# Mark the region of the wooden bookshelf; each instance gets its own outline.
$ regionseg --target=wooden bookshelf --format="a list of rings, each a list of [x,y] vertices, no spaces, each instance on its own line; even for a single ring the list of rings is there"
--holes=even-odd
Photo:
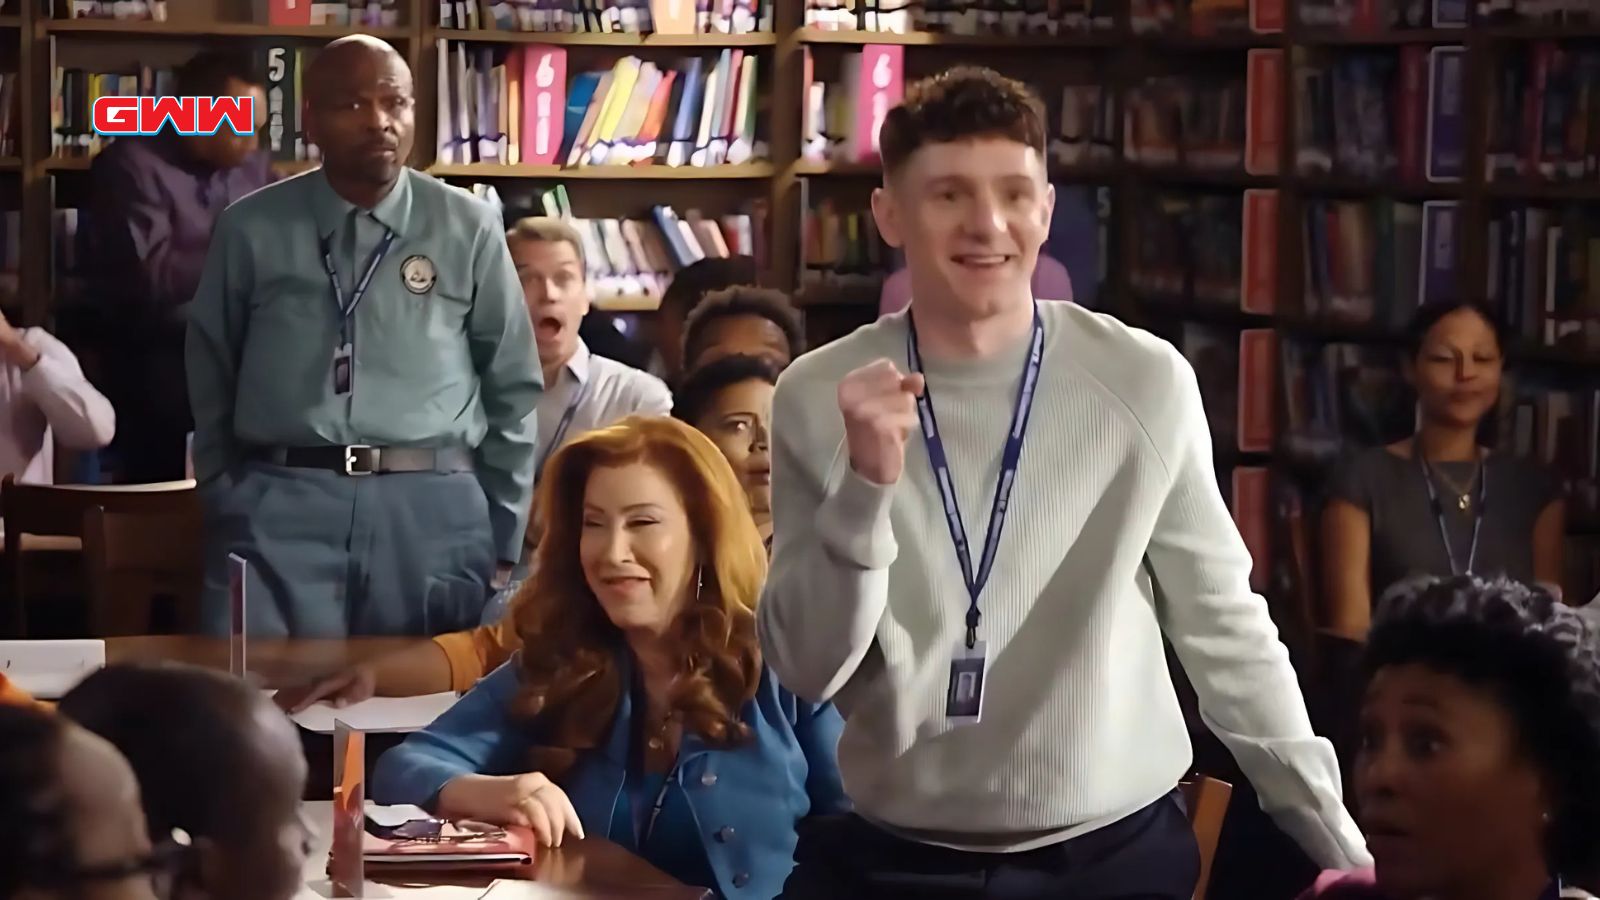
[[[832,44],[858,47],[870,44],[885,44],[963,49],[1010,49],[1036,51],[1058,51],[1071,48],[1090,48],[1111,49],[1117,46],[1120,39],[1114,32],[1074,34],[1064,34],[1052,37],[1025,35],[1010,37],[919,32],[899,33],[855,31],[800,28],[794,33],[795,40],[807,44]]]
[[[432,28],[432,37],[448,40],[493,43],[535,43],[568,46],[593,46],[643,48],[711,48],[736,47],[745,48],[774,46],[777,41],[776,35],[771,33],[670,35],[662,34],[518,32],[480,29],[475,30]]]
[[[21,156],[0,161],[0,187],[14,186],[24,221],[21,280],[28,324],[48,323],[52,311],[51,214],[59,189],[82,191],[88,159],[50,156],[51,41],[82,56],[103,47],[120,53],[285,42],[308,46],[361,30],[392,41],[418,76],[417,146],[411,163],[453,183],[563,182],[580,208],[586,199],[609,215],[642,214],[655,202],[729,210],[757,200],[768,208],[764,281],[794,292],[814,336],[834,335],[875,317],[880,285],[871,279],[800,284],[801,179],[822,195],[863,202],[881,173],[877,165],[801,159],[803,57],[809,52],[821,69],[873,43],[903,48],[908,80],[963,61],[989,65],[1035,86],[1053,110],[1071,66],[1088,67],[1095,82],[1106,85],[1118,120],[1113,162],[1050,169],[1053,182],[1101,184],[1109,213],[1105,220],[1099,307],[1166,333],[1188,321],[1227,328],[1271,328],[1290,339],[1397,347],[1394,329],[1319,319],[1305,313],[1306,264],[1302,223],[1306,203],[1322,199],[1458,200],[1459,287],[1463,297],[1483,297],[1488,275],[1488,224],[1497,204],[1589,202],[1600,215],[1600,187],[1591,182],[1550,184],[1486,179],[1487,96],[1498,55],[1544,41],[1600,42],[1600,26],[1493,25],[1345,34],[1299,25],[1296,0],[1287,0],[1281,31],[1195,33],[1182,18],[1174,32],[1135,35],[1126,2],[1119,5],[1112,28],[1039,36],[884,33],[803,27],[802,0],[778,0],[773,33],[715,34],[530,33],[439,28],[436,0],[401,0],[400,25],[392,28],[276,27],[249,21],[249,0],[183,0],[169,4],[174,20],[160,23],[50,19],[43,0],[27,0],[14,15],[0,15],[0,47],[13,40],[21,85]],[[435,74],[439,41],[502,45],[552,43],[566,50],[569,75],[638,51],[655,60],[738,47],[759,55],[762,67],[760,108],[770,160],[711,168],[647,166],[578,167],[435,163]],[[1465,178],[1451,183],[1300,174],[1297,163],[1296,58],[1458,44],[1467,49]],[[1128,277],[1139,237],[1132,220],[1138,201],[1154,192],[1235,196],[1258,188],[1278,191],[1276,309],[1268,315],[1133,292]],[[1262,48],[1284,52],[1276,175],[1137,164],[1123,160],[1127,137],[1122,120],[1131,91],[1147,77],[1238,65]],[[1513,361],[1583,379],[1600,379],[1600,358],[1564,349],[1518,344],[1510,350]],[[1247,454],[1219,446],[1218,459],[1232,465],[1300,466],[1282,452]],[[642,296],[597,299],[601,309],[647,313],[655,304]],[[279,172],[303,171],[310,163],[284,163]],[[1285,400],[1280,375],[1276,396],[1280,417]]]
[[[63,35],[93,35],[103,38],[148,39],[154,37],[200,39],[225,38],[285,38],[330,40],[357,32],[388,40],[404,40],[412,36],[411,29],[403,27],[352,28],[341,26],[275,26],[244,22],[159,22],[100,19],[46,19],[40,22],[45,33]]]
[[[1469,47],[1469,69],[1481,70],[1491,47],[1545,40],[1600,40],[1600,26],[1476,26],[1346,34],[1299,26],[1290,0],[1283,31],[1196,34],[1188,30],[1135,35],[1123,5],[1112,28],[1044,36],[965,35],[914,32],[898,34],[803,27],[800,0],[778,3],[775,32],[750,34],[530,33],[439,28],[435,0],[402,0],[399,27],[355,29],[335,26],[280,27],[249,21],[246,0],[189,0],[171,7],[172,22],[50,18],[45,0],[30,0],[0,18],[0,43],[14,27],[23,89],[22,153],[14,160],[0,160],[0,170],[21,173],[23,213],[40,251],[48,250],[49,179],[84,170],[89,161],[49,155],[49,42],[184,45],[193,48],[234,39],[318,42],[361,31],[395,42],[419,74],[418,149],[412,162],[440,177],[456,180],[538,180],[582,183],[650,181],[689,182],[720,197],[771,200],[769,281],[790,288],[796,281],[791,249],[799,243],[794,188],[799,177],[868,184],[880,174],[874,165],[817,162],[798,159],[800,49],[814,46],[819,53],[848,53],[867,44],[898,44],[906,49],[908,75],[969,59],[1036,76],[1043,66],[1045,80],[1031,79],[1047,96],[1060,88],[1047,79],[1053,56],[1069,50],[1093,55],[1117,98],[1164,57],[1190,53],[1227,58],[1261,48],[1338,53],[1353,49],[1461,43]],[[497,44],[548,43],[566,47],[577,69],[591,53],[600,61],[631,50],[708,50],[737,46],[762,54],[770,161],[714,168],[433,165],[430,135],[434,133],[435,103],[430,91],[438,40]],[[1136,309],[1119,273],[1129,236],[1118,223],[1137,192],[1153,189],[1225,192],[1274,187],[1285,198],[1279,217],[1292,221],[1303,197],[1389,197],[1408,200],[1457,199],[1463,204],[1463,286],[1482,284],[1482,233],[1489,201],[1567,202],[1575,200],[1600,202],[1600,189],[1592,184],[1486,182],[1481,171],[1482,92],[1470,90],[1468,178],[1456,184],[1376,182],[1295,174],[1292,84],[1285,83],[1281,175],[1262,175],[1121,164],[1051,171],[1055,180],[1103,183],[1111,188],[1111,245],[1105,292],[1111,309]],[[1297,238],[1285,231],[1282,252],[1280,307],[1294,310],[1304,280]],[[41,267],[23,278],[36,322],[49,318],[49,271]],[[283,171],[300,171],[305,165],[287,164]]]
[[[774,167],[767,162],[709,167],[650,165],[643,166],[601,165],[575,167],[526,165],[508,165],[488,163],[435,164],[427,168],[428,173],[443,178],[487,179],[604,180],[622,181],[643,180],[706,181],[769,179],[774,175]]]
[[[593,307],[604,311],[621,313],[632,312],[651,312],[657,309],[659,305],[659,298],[642,295],[619,295],[598,297],[593,302]]]

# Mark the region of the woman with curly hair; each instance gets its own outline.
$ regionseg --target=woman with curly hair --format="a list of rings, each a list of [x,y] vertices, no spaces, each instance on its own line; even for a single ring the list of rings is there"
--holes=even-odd
[[[1591,897],[1563,880],[1593,872],[1600,855],[1600,619],[1593,610],[1574,610],[1545,592],[1511,581],[1460,577],[1400,582],[1382,599],[1365,654],[1367,685],[1361,713],[1362,738],[1355,771],[1356,796],[1376,869],[1362,873],[1325,875],[1305,897],[1326,900],[1550,900]]]
[[[541,482],[539,504],[547,526],[534,576],[512,602],[512,615],[523,649],[432,725],[382,757],[372,788],[381,802],[417,804],[445,817],[527,825],[549,846],[593,833],[621,844],[683,882],[741,896],[772,897],[791,869],[798,820],[846,807],[834,759],[841,721],[831,706],[802,702],[778,685],[760,657],[752,613],[765,575],[766,557],[743,492],[726,459],[705,435],[674,419],[632,416],[611,427],[588,433],[556,451]]]

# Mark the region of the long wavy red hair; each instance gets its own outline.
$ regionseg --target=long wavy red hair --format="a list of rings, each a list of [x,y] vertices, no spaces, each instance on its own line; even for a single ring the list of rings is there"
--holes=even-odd
[[[523,644],[521,665],[524,687],[517,704],[519,714],[541,717],[540,769],[548,774],[568,767],[578,751],[596,747],[607,738],[624,685],[616,661],[624,640],[589,587],[582,568],[579,548],[585,493],[592,470],[644,462],[662,472],[674,486],[686,510],[701,575],[701,588],[677,619],[671,638],[681,651],[678,683],[669,703],[684,725],[713,746],[731,746],[749,737],[739,712],[758,687],[762,666],[752,613],[766,574],[767,559],[745,495],[731,467],[714,444],[694,428],[673,419],[635,415],[577,438],[553,453],[540,478],[538,508],[544,530],[537,552],[535,572],[512,602],[513,623]]]

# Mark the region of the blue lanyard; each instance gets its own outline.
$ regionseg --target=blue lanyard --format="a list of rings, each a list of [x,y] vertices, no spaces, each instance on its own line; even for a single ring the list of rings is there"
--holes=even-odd
[[[1473,573],[1482,522],[1486,514],[1488,471],[1488,462],[1484,458],[1480,463],[1478,502],[1475,509],[1471,543],[1465,570],[1458,570],[1457,562],[1447,528],[1443,507],[1439,500],[1429,466],[1418,450],[1414,449],[1422,471],[1430,502],[1447,556],[1452,576]]]
[[[642,854],[663,809],[670,788],[677,776],[682,757],[680,744],[679,752],[656,794],[647,816],[643,816],[638,801],[640,792],[626,788],[629,792],[629,803],[635,843],[634,850]],[[638,777],[642,780],[646,777],[648,756],[642,725],[636,724],[633,729],[637,735],[633,757],[637,762]],[[636,710],[643,710],[644,692],[641,686],[635,686]]]
[[[926,385],[917,400],[917,409],[928,454],[951,536],[969,595],[969,605],[966,617],[966,645],[969,650],[975,648],[980,620],[979,598],[991,572],[998,550],[1010,496],[1015,484],[1023,441],[1042,364],[1043,330],[1038,308],[1035,302],[1029,354],[1015,403],[993,500],[986,538],[978,568],[974,570],[970,555],[968,538],[955,494],[949,461],[939,432],[929,389]],[[913,316],[908,314],[908,362],[912,371],[921,374],[923,370]]]
[[[539,480],[546,462],[555,450],[562,442],[586,394],[589,384],[586,382],[579,385],[539,458],[535,471],[535,482]]]
[[[672,768],[665,776],[646,817],[641,821],[640,810],[636,803],[632,804],[634,821],[635,852],[645,853],[647,843],[652,835],[665,803],[669,790],[677,775],[679,766],[676,761]],[[641,765],[640,778],[644,777],[644,770]]]
[[[350,319],[359,304],[364,297],[377,269],[388,252],[396,237],[395,232],[386,228],[384,236],[369,256],[364,273],[358,281],[351,295],[346,298],[338,275],[329,241],[325,236],[320,241],[323,262],[332,290],[333,297],[341,317],[340,327],[341,343],[346,346],[351,342]]]

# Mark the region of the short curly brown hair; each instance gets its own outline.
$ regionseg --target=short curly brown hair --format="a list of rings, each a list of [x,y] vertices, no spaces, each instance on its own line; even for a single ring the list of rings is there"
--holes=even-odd
[[[788,295],[779,290],[748,285],[738,285],[705,294],[690,311],[685,321],[683,332],[683,361],[686,368],[692,369],[707,347],[709,326],[716,321],[737,316],[757,316],[766,319],[782,330],[789,345],[789,362],[804,352],[804,331],[800,317]]]
[[[980,137],[997,137],[1024,143],[1043,155],[1047,144],[1044,107],[1030,87],[985,67],[961,65],[908,85],[903,101],[886,115],[879,133],[879,151],[884,175],[894,175],[919,148],[931,143],[945,143]]]

